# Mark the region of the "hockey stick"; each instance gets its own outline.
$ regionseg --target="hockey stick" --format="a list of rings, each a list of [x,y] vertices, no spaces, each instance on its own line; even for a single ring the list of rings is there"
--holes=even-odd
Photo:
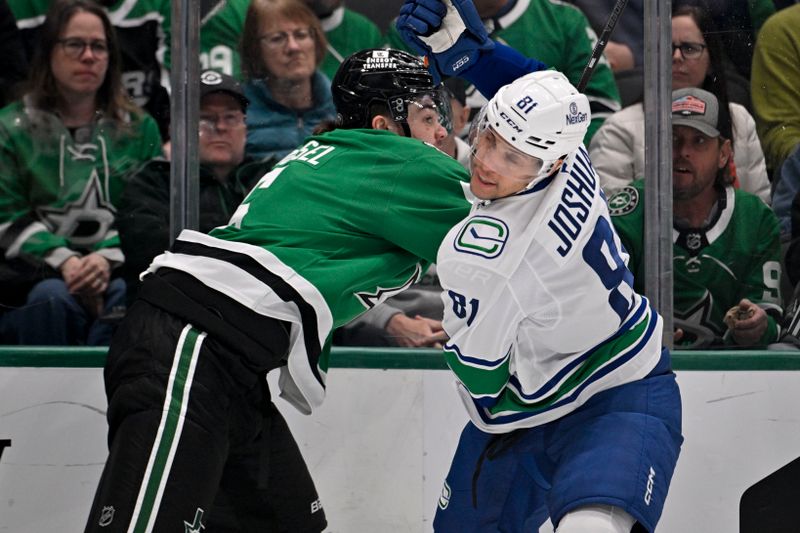
[[[610,35],[615,27],[620,16],[627,4],[628,0],[617,0],[592,52],[589,61],[583,71],[580,79],[576,87],[579,92],[583,92],[596,67],[597,63],[601,56],[608,42]]]

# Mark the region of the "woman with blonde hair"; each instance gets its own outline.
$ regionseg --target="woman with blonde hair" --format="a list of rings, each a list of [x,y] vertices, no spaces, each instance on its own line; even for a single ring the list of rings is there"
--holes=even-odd
[[[334,118],[336,114],[331,95],[330,82],[318,69],[326,53],[326,39],[317,17],[306,5],[298,0],[254,0],[249,7],[243,29],[241,52],[243,73],[246,79],[245,92],[251,103],[247,117],[248,137],[246,153],[255,158],[275,157],[281,158],[301,143],[322,120]]]

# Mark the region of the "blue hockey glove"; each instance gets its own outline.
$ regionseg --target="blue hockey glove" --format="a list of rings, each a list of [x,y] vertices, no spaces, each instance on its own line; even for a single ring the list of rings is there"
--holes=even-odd
[[[457,76],[477,63],[482,51],[494,49],[495,44],[489,37],[483,24],[471,0],[405,0],[396,23],[396,27],[403,40],[418,53],[427,57],[429,70],[438,84],[444,77]]]

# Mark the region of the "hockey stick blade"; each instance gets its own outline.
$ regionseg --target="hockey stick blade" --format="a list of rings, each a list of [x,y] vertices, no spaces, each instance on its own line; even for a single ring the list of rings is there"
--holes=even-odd
[[[597,41],[587,64],[576,87],[582,93],[594,72],[596,66],[608,42],[610,36],[615,27],[620,16],[627,4],[629,0],[617,0],[611,13]]]

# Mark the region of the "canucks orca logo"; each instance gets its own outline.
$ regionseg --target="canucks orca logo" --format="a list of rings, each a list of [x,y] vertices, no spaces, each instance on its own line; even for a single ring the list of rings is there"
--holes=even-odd
[[[509,229],[505,222],[496,218],[485,216],[474,216],[465,223],[458,235],[454,244],[455,249],[460,252],[485,257],[491,259],[501,255],[509,236]]]

